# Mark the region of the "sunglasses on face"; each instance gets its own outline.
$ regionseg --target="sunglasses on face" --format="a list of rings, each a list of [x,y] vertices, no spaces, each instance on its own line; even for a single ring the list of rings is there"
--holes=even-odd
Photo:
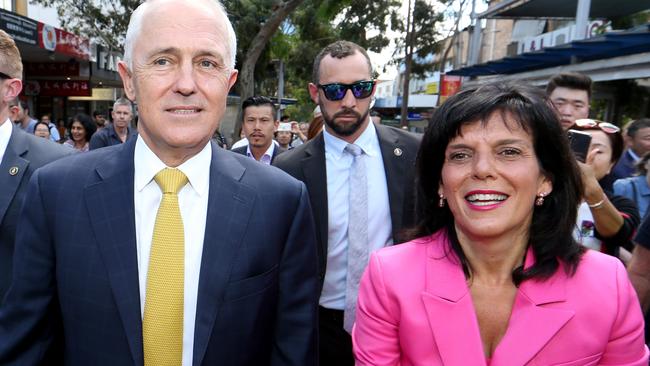
[[[590,119],[579,119],[575,121],[575,125],[582,128],[600,128],[603,132],[611,134],[620,132],[620,128],[612,123],[606,122]]]
[[[361,81],[350,84],[335,83],[320,85],[317,86],[324,91],[323,92],[326,98],[331,101],[337,101],[341,100],[345,97],[347,90],[351,90],[356,99],[364,99],[369,97],[372,93],[375,82],[373,81]]]
[[[12,79],[12,77],[4,73],[0,72],[0,79],[4,80],[8,79]]]

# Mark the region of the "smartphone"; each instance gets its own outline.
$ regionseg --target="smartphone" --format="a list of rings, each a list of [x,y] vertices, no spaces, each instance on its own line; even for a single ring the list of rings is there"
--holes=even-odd
[[[588,153],[591,140],[591,135],[585,132],[571,129],[570,128],[567,132],[571,148],[577,160],[584,163],[586,159]]]

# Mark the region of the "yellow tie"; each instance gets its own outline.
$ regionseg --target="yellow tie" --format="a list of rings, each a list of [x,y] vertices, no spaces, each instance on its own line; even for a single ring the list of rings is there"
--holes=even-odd
[[[144,357],[146,366],[181,365],[182,359],[183,332],[184,288],[184,230],[178,202],[178,191],[189,182],[187,178],[180,170],[173,168],[164,168],[154,178],[163,193],[156,218],[151,245],[151,251],[147,276],[147,281],[143,327]]]

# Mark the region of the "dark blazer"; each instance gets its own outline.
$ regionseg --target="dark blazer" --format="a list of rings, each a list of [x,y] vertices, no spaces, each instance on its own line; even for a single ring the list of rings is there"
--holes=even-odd
[[[413,225],[415,220],[415,189],[414,176],[415,160],[420,142],[420,137],[416,135],[396,128],[379,125],[375,125],[382,155],[386,177],[389,198],[393,237],[396,242],[400,242],[398,234],[401,229]],[[314,218],[316,222],[321,286],[324,279],[327,258],[328,232],[328,214],[327,183],[324,138],[322,132],[312,140],[280,155],[273,164],[306,184],[308,189]]]
[[[285,152],[279,146],[275,145],[274,148],[273,153],[271,157],[271,163],[273,163],[275,159],[280,153]],[[247,156],[247,152],[248,146],[240,146],[240,147],[230,150],[236,153],[241,154],[245,156]]]
[[[134,150],[136,138],[123,144],[76,155],[62,162],[52,164],[36,172],[29,183],[27,199],[18,231],[13,282],[0,313],[0,365],[36,365],[53,337],[52,328],[60,321],[63,326],[65,365],[143,365],[142,329],[134,211]],[[307,193],[304,184],[273,168],[221,149],[213,143],[207,218],[198,291],[193,365],[316,365],[318,281],[315,237]]]
[[[636,169],[636,162],[630,154],[629,149],[626,149],[617,163],[613,168],[611,173],[610,173],[612,181],[613,182],[618,179],[630,177],[635,173]]]
[[[19,213],[24,200],[28,182],[35,170],[48,163],[74,152],[74,150],[44,139],[26,133],[16,126],[12,126],[12,133],[5,153],[0,164],[0,303],[11,283],[11,276],[16,229]]]

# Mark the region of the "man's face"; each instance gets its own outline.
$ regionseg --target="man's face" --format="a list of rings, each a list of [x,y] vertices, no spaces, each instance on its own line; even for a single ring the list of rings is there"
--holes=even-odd
[[[95,122],[97,126],[102,127],[105,125],[106,120],[104,115],[96,115],[95,118]]]
[[[138,102],[139,121],[138,131],[146,143],[158,156],[165,155],[185,160],[202,150],[216,130],[225,110],[228,91],[236,80],[237,72],[229,67],[230,54],[226,19],[205,1],[161,1],[148,9],[143,21],[141,30],[134,44],[132,71],[124,63],[120,63],[120,72],[128,97]]]
[[[552,92],[549,97],[555,107],[558,111],[562,126],[566,131],[574,124],[575,120],[587,118],[589,117],[589,99],[587,91],[578,89],[572,89],[564,87],[557,87]]]
[[[41,122],[49,124],[51,122],[50,117],[49,115],[45,115],[41,117]]]
[[[112,112],[113,122],[115,127],[120,129],[127,128],[132,118],[132,112],[131,107],[124,105],[116,105]]]
[[[369,97],[361,99],[356,99],[351,90],[347,90],[345,96],[339,101],[329,101],[318,86],[310,82],[309,89],[312,100],[319,105],[325,122],[327,131],[349,142],[353,142],[365,129],[368,123],[368,114],[374,89]],[[367,60],[361,53],[355,52],[354,54],[340,59],[334,58],[328,55],[322,59],[319,69],[319,84],[324,85],[334,83],[350,84],[360,81],[370,81],[371,77]]]
[[[12,122],[16,123],[22,120],[22,110],[19,105],[10,104],[9,107],[9,117]]]
[[[243,131],[251,147],[262,148],[268,148],[272,142],[274,132],[279,124],[274,118],[272,107],[267,105],[261,105],[259,106],[249,106],[244,111]]]
[[[299,128],[302,133],[306,136],[307,136],[309,128],[309,125],[310,124],[302,122],[304,123],[300,123]]]
[[[650,127],[641,128],[637,130],[634,136],[629,137],[629,143],[631,148],[637,156],[641,157],[650,151]]]

